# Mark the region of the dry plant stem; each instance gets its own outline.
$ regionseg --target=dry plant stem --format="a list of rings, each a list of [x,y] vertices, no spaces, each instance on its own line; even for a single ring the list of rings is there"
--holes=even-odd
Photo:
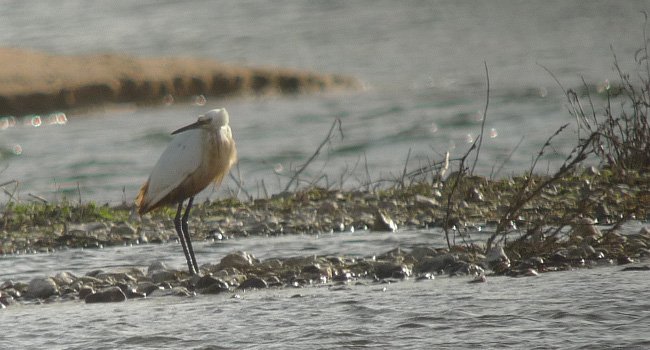
[[[15,195],[19,185],[19,182],[16,180],[11,180],[4,183],[0,184],[0,187],[5,194],[9,197],[9,203],[12,201],[16,200]],[[12,184],[14,184],[14,187],[12,193],[3,187]]]
[[[0,187],[3,187],[10,184],[13,184],[17,183],[17,180],[11,180],[0,184]]]
[[[408,164],[410,157],[412,149],[410,148],[409,148],[403,170],[400,181],[401,190],[405,188],[405,179],[407,171]]]
[[[588,154],[593,152],[592,144],[598,133],[592,133],[589,138],[580,142],[567,158],[559,170],[551,177],[544,181],[533,189],[529,191],[530,186],[534,169],[538,161],[543,154],[546,147],[550,146],[551,140],[569,125],[565,124],[556,131],[546,142],[542,147],[529,171],[528,178],[517,193],[514,201],[508,207],[500,219],[495,232],[488,240],[486,246],[486,251],[490,250],[495,239],[500,236],[505,237],[508,233],[506,229],[517,216],[525,204],[541,194],[542,190],[561,179],[575,169],[577,165],[586,159]]]
[[[508,155],[499,166],[497,170],[492,174],[491,173],[490,179],[496,179],[504,167],[510,160],[514,154],[518,149],[522,143],[526,136],[522,136],[516,145],[511,151]]]
[[[475,159],[470,172],[470,176],[474,174],[474,170],[476,166],[479,156],[481,148],[483,137],[486,119],[487,119],[487,112],[489,104],[490,94],[490,84],[488,67],[485,61],[484,62],[486,77],[487,86],[486,91],[486,101],[482,119],[481,130],[479,137],[478,142]]]
[[[44,204],[46,204],[49,202],[44,198],[39,196],[31,193],[28,193],[28,196],[37,200]],[[80,206],[81,208],[81,203]]]
[[[328,143],[331,141],[332,135],[335,128],[338,123],[341,138],[343,138],[343,134],[341,124],[341,120],[337,117],[332,124],[326,137],[321,143],[316,150],[312,155],[294,174],[286,186],[283,192],[288,192],[292,185],[297,180],[299,176],[308,166],[320,153],[321,149]]]
[[[443,161],[437,162],[431,162],[426,166],[421,167],[412,171],[408,172],[405,176],[412,180],[411,181],[418,176],[423,175],[426,177],[427,174],[434,171],[438,171],[442,169],[445,163],[444,159]],[[458,161],[461,159],[454,159],[456,160],[451,160],[454,161]],[[448,162],[450,160],[447,160],[447,164]]]
[[[460,158],[459,170],[457,173],[456,178],[453,184],[449,194],[447,198],[447,203],[444,223],[443,225],[443,229],[445,233],[445,237],[450,250],[452,246],[449,237],[449,222],[452,210],[452,198],[463,176],[467,169],[465,167],[465,162],[467,158],[476,147],[476,140],[469,149],[461,159]]]
[[[451,249],[451,243],[449,237],[449,221],[451,216],[452,206],[451,204],[453,196],[462,178],[465,174],[467,170],[465,167],[465,162],[473,150],[477,150],[477,155],[472,168],[472,172],[478,158],[478,151],[477,147],[480,147],[480,140],[482,140],[485,122],[487,115],[487,110],[489,103],[489,92],[490,88],[487,64],[484,62],[486,72],[487,86],[487,94],[486,92],[487,99],[484,112],[482,125],[480,134],[474,141],[466,153],[460,159],[459,170],[453,185],[447,199],[447,203],[444,223],[443,224],[443,228],[448,248]]]
[[[234,195],[235,198],[238,198],[240,193],[244,193],[244,194],[248,200],[252,200],[253,197],[245,190],[242,179],[240,170],[239,163],[236,164],[237,176],[235,177],[232,172],[233,171],[229,172],[229,177],[234,181],[237,186],[237,191]]]
[[[366,189],[366,191],[370,191],[370,186],[372,183],[371,177],[369,171],[367,157],[367,156],[364,150],[363,156],[364,158],[364,168],[366,176],[366,181],[367,181],[365,185]]]

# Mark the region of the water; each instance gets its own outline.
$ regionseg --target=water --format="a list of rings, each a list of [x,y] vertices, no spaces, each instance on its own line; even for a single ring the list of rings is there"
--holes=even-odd
[[[206,106],[178,105],[167,108],[141,109],[125,107],[70,117],[66,125],[19,126],[0,131],[1,179],[20,181],[18,196],[28,201],[30,193],[52,200],[67,199],[113,203],[132,200],[169,138],[169,132],[190,122],[209,108],[224,106],[231,112],[233,132],[240,150],[239,176],[252,197],[281,191],[291,175],[315,151],[336,116],[342,119],[343,140],[338,133],[316,162],[309,167],[302,178],[309,181],[327,175],[321,186],[357,188],[367,180],[393,179],[401,173],[411,149],[407,166],[411,169],[441,160],[446,150],[456,159],[469,148],[467,141],[478,135],[485,103],[486,83],[484,61],[490,71],[491,97],[485,130],[493,135],[485,139],[477,171],[487,177],[503,164],[499,177],[525,170],[545,140],[563,123],[574,123],[567,113],[561,90],[540,64],[550,69],[567,88],[579,88],[581,75],[591,84],[617,81],[610,44],[623,67],[633,71],[633,58],[642,41],[644,2],[546,2],[538,4],[510,1],[474,4],[451,1],[419,2],[406,5],[389,1],[260,3],[254,2],[217,3],[209,1],[132,3],[70,0],[52,11],[48,2],[6,2],[3,6],[0,34],[1,45],[38,49],[60,54],[110,52],[143,55],[202,56],[239,64],[275,65],[355,75],[365,83],[368,90],[303,97],[250,98],[233,100],[209,99]],[[538,168],[540,173],[555,169],[576,140],[575,126],[559,137]],[[225,187],[236,187],[232,181],[226,181]],[[597,106],[604,106],[602,99],[596,99]],[[211,188],[205,195],[214,195]]]
[[[502,177],[528,168],[539,147],[562,124],[571,123],[561,90],[541,65],[548,67],[567,88],[580,88],[580,77],[595,85],[617,81],[610,44],[623,67],[632,70],[634,53],[642,43],[643,11],[649,9],[646,1],[607,2],[551,1],[536,3],[513,1],[472,2],[440,1],[271,2],[61,1],[54,10],[46,1],[4,1],[0,13],[0,43],[4,46],[31,48],[60,54],[110,52],[149,56],[202,56],[247,65],[277,65],[358,76],[367,87],[364,91],[329,93],[315,96],[242,98],[231,100],[208,99],[206,106],[184,105],[143,109],[125,106],[70,116],[66,124],[33,126],[19,116],[17,126],[0,131],[0,182],[19,180],[14,197],[29,202],[31,193],[53,201],[64,199],[117,203],[131,200],[170,138],[169,132],[188,123],[210,107],[225,106],[229,110],[240,156],[237,174],[252,197],[276,193],[286,185],[288,176],[313,153],[336,117],[342,120],[343,139],[339,133],[302,177],[308,180],[328,174],[320,185],[358,187],[370,176],[372,180],[397,178],[410,151],[408,169],[439,160],[448,149],[454,158],[464,154],[469,139],[478,135],[485,103],[485,61],[490,73],[491,97],[485,126],[495,137],[486,138],[476,172],[488,176],[504,162]],[[648,302],[642,296],[649,286],[643,272],[620,273],[617,266],[520,279],[492,278],[487,284],[471,285],[464,279],[439,278],[428,282],[406,282],[384,286],[353,286],[343,291],[318,288],[247,293],[237,300],[228,295],[131,301],[116,305],[85,305],[77,302],[9,307],[0,314],[1,348],[147,348],[174,347],[197,348],[389,348],[647,348]],[[391,236],[360,232],[350,235],[296,236],[197,244],[202,261],[217,261],[230,250],[243,249],[261,258],[310,254],[378,254],[399,245],[442,244],[440,231],[405,231]],[[162,257],[176,267],[184,264],[178,245],[168,244],[93,250],[73,250],[37,255],[3,257],[0,262],[2,277],[26,280],[34,276],[66,271],[82,274],[92,269],[147,265]],[[555,168],[576,140],[575,126],[559,137],[538,170],[542,173]],[[228,178],[221,190],[207,189],[203,197],[229,196],[237,187]],[[0,204],[10,199],[1,193]]]
[[[646,272],[621,272],[621,267],[609,266],[523,278],[491,277],[485,284],[469,284],[470,278],[437,276],[435,280],[417,282],[413,280],[390,284],[361,283],[342,287],[334,286],[242,292],[219,295],[199,295],[192,298],[162,297],[108,305],[88,305],[78,301],[40,305],[14,305],[2,311],[0,317],[3,333],[0,344],[3,349],[24,348],[80,349],[89,347],[101,349],[185,348],[198,349],[267,348],[424,348],[463,349],[469,348],[556,349],[607,349],[612,348],[641,349],[650,346],[650,338],[645,331],[650,324],[650,303],[643,295],[650,286]],[[287,236],[271,239],[258,238],[197,243],[197,257],[202,262],[215,262],[228,252],[239,249],[251,252],[261,259],[308,254],[341,254],[359,256],[384,252],[397,246],[408,249],[421,244],[442,245],[443,237],[439,229],[393,233],[362,232],[326,234],[318,236]],[[44,254],[0,258],[0,270],[7,271],[14,265],[19,272],[10,277],[21,280],[45,273],[64,271],[80,273],[98,268],[114,269],[126,266],[142,267],[160,258],[172,266],[183,268],[184,262],[178,244],[107,248],[99,250],[71,250]]]
[[[273,290],[242,294],[240,299],[233,299],[230,295],[204,296],[188,299],[163,298],[135,301],[113,305],[55,304],[5,310],[3,317],[20,320],[20,327],[8,327],[0,344],[7,350],[17,343],[55,349],[148,349],[171,348],[204,349],[293,349],[310,348],[321,349],[390,348],[413,349],[433,348],[448,349],[486,348],[499,349],[643,349],[650,345],[646,330],[650,322],[649,303],[646,298],[622,298],[617,296],[623,288],[633,294],[642,294],[649,286],[643,273],[620,274],[613,268],[551,274],[532,279],[493,278],[484,284],[467,284],[465,280],[444,278],[423,282],[407,282],[382,286],[352,286],[345,290],[318,288],[294,290]],[[65,330],[60,332],[61,323],[65,324]]]

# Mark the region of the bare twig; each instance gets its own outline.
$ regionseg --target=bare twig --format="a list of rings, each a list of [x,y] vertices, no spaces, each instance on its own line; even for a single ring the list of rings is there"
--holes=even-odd
[[[534,170],[538,161],[544,153],[544,149],[551,145],[551,140],[566,128],[569,124],[565,124],[558,129],[544,144],[541,148],[530,169],[526,180],[519,190],[514,199],[500,219],[495,232],[487,241],[487,250],[491,249],[494,240],[499,236],[503,236],[507,235],[507,229],[518,215],[524,205],[539,195],[541,191],[558,181],[573,170],[579,164],[586,159],[588,154],[593,152],[592,144],[594,139],[597,137],[597,133],[592,133],[589,138],[580,142],[567,157],[565,161],[558,171],[551,177],[543,181],[534,188],[530,190]]]
[[[486,77],[487,86],[486,91],[486,101],[484,110],[482,118],[481,130],[478,141],[478,145],[476,151],[476,155],[472,167],[470,171],[470,176],[474,174],[474,170],[476,166],[479,156],[483,139],[485,124],[487,117],[487,112],[489,104],[490,94],[490,84],[488,67],[485,61],[484,62]]]
[[[332,135],[335,128],[338,123],[338,128],[341,136],[343,139],[343,134],[341,124],[341,120],[337,117],[332,124],[327,135],[312,155],[293,175],[288,183],[285,187],[283,192],[287,192],[291,187],[292,184],[297,181],[298,177],[319,154],[321,150],[325,145],[331,141]]]
[[[244,188],[240,170],[239,163],[236,164],[237,177],[234,176],[232,172],[233,171],[229,172],[229,177],[234,181],[238,188],[238,192],[235,195],[235,197],[239,197],[239,193],[242,191],[249,201],[253,198],[248,191]]]
[[[408,164],[410,157],[412,149],[409,146],[409,148],[406,159],[403,169],[402,175],[400,181],[400,185],[403,190],[405,187],[405,183],[404,181],[406,176]]]
[[[9,202],[15,200],[15,193],[20,183],[16,180],[11,180],[4,183],[0,184],[0,187],[5,194],[9,197]],[[6,186],[11,184],[14,184],[14,187],[12,192],[11,192],[4,188]]]
[[[365,152],[365,150],[363,154],[364,160],[364,165],[366,177],[366,190],[369,191],[370,189],[370,185],[372,182],[371,177],[369,173],[368,163],[367,160],[367,156]]]
[[[494,173],[490,177],[491,179],[495,179],[500,173],[507,162],[509,161],[520,146],[525,138],[525,136],[522,136],[519,141],[516,145],[511,151],[508,155],[503,161]]]
[[[47,199],[44,198],[40,196],[30,193],[28,193],[28,197],[29,196],[45,204],[49,203],[48,202]]]

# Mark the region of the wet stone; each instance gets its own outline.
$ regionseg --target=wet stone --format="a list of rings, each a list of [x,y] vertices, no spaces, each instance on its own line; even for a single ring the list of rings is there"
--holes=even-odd
[[[617,264],[621,265],[633,263],[634,261],[631,257],[627,256],[618,256],[616,260]]]
[[[480,275],[485,273],[483,268],[475,264],[464,261],[459,261],[453,265],[448,268],[448,274],[451,276],[474,275]]]
[[[231,267],[236,268],[244,268],[248,267],[253,266],[253,264],[256,259],[252,255],[245,252],[238,251],[238,252],[231,253],[222,258],[219,264],[222,269]]]
[[[483,274],[476,276],[471,280],[470,279],[469,283],[483,283],[487,282],[487,279],[485,275]]]
[[[643,266],[627,266],[620,271],[650,271],[650,266],[646,265],[641,265]]]
[[[539,274],[537,270],[532,268],[527,268],[529,269],[524,270],[523,275],[529,277],[534,276],[538,276]]]
[[[458,261],[457,257],[451,254],[441,254],[436,256],[426,257],[422,258],[414,267],[415,270],[419,272],[432,272],[436,273],[445,270],[448,266],[452,265]]]
[[[122,302],[128,298],[126,296],[120,288],[116,286],[112,287],[109,287],[88,295],[84,299],[86,303],[99,303]]]
[[[125,283],[118,283],[117,287],[118,286],[126,296],[128,299],[135,298],[142,298],[146,297],[146,294],[138,291],[135,286]]]
[[[353,277],[352,273],[348,272],[341,272],[343,273],[335,274],[332,278],[332,280],[336,282],[347,282],[353,279]]]
[[[58,272],[53,278],[53,279],[58,286],[66,286],[70,285],[76,280],[75,276],[67,272]]]
[[[14,298],[21,298],[23,294],[20,291],[13,288],[8,288],[2,291],[3,295],[8,295]]]
[[[238,289],[264,289],[268,288],[268,283],[264,280],[258,277],[252,277],[247,279],[239,285]]]
[[[141,282],[137,285],[136,289],[138,293],[142,293],[146,295],[149,295],[154,291],[162,288],[152,282]]]
[[[402,257],[405,255],[403,250],[398,247],[382,254],[377,257],[378,260],[382,260],[391,259],[395,258]]]
[[[302,267],[302,273],[318,274],[321,272],[321,268],[320,264],[312,264]]]
[[[374,219],[373,230],[377,231],[388,232],[397,232],[397,226],[393,220],[386,214],[381,211],[377,211]]]
[[[376,277],[381,279],[384,278],[398,278],[402,279],[411,275],[411,270],[407,266],[402,264],[388,263],[379,263],[374,266],[376,270],[374,270]]]
[[[159,261],[155,261],[149,265],[147,271],[147,275],[151,275],[153,272],[157,271],[161,271],[168,270],[167,265],[163,262]]]
[[[424,258],[425,257],[429,257],[434,256],[438,254],[435,249],[428,247],[415,247],[410,253],[410,255],[414,257],[415,259],[420,260]]]
[[[95,291],[92,287],[88,286],[84,286],[79,289],[78,295],[80,299],[84,299],[89,295],[95,293]]]
[[[111,228],[111,233],[114,234],[126,237],[136,237],[137,230],[132,226],[128,223],[124,222],[120,222],[122,223],[119,223],[115,226]]]
[[[168,281],[175,281],[179,280],[177,275],[174,271],[164,270],[159,270],[153,272],[150,277],[153,283],[160,283]]]
[[[416,277],[416,281],[431,280],[435,279],[435,278],[434,274],[430,273],[425,273]]]
[[[0,285],[0,290],[8,289],[9,288],[13,288],[14,286],[14,282],[11,280],[7,280]]]
[[[12,296],[6,293],[1,293],[0,291],[0,305],[3,306],[7,306],[15,303],[15,298]]]
[[[282,286],[282,281],[276,276],[271,276],[267,279],[266,283],[267,281],[268,286],[277,287]]]
[[[216,283],[219,283],[224,281],[222,280],[209,275],[205,275],[201,277],[196,282],[195,284],[194,284],[197,289],[203,289],[207,288]]]
[[[58,294],[58,288],[55,282],[52,278],[46,277],[42,277],[40,278],[35,278],[30,281],[28,289],[28,294],[30,297],[44,299],[56,294]]]
[[[95,277],[102,280],[109,281],[116,281],[133,282],[137,282],[136,278],[135,278],[129,274],[122,272],[104,272],[97,274]]]
[[[545,262],[543,258],[539,257],[533,257],[529,258],[524,261],[524,265],[535,268],[539,268],[545,264]]]
[[[554,264],[565,263],[569,261],[567,254],[567,252],[563,250],[559,250],[552,254],[549,260]]]
[[[199,289],[200,293],[205,294],[218,294],[220,293],[229,291],[229,285],[224,281],[220,279],[216,279],[216,282],[203,289]]]

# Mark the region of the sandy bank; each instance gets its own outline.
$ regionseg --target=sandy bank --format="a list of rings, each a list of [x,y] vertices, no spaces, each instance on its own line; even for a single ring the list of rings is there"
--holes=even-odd
[[[132,103],[153,104],[160,103],[167,94],[179,101],[198,95],[222,97],[230,95],[253,94],[317,92],[337,88],[359,88],[359,83],[350,77],[271,67],[248,67],[229,65],[208,59],[188,58],[143,58],[113,54],[64,56],[20,49],[0,48],[0,114],[20,115],[91,106],[108,103]]]

